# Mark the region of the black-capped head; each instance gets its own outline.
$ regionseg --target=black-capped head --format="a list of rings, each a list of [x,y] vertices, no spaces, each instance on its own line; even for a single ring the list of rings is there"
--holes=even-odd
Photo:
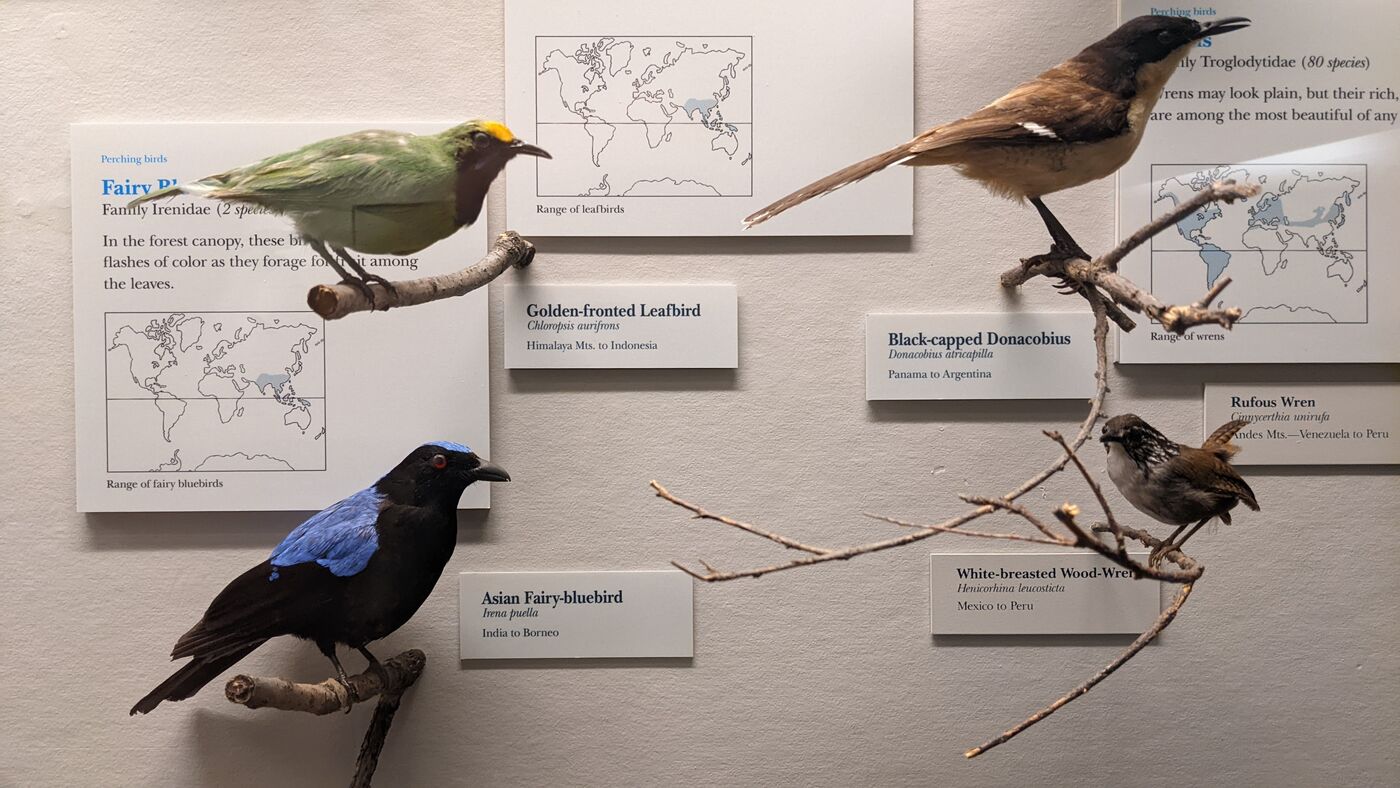
[[[454,508],[465,488],[475,482],[510,482],[510,476],[505,470],[484,460],[465,445],[447,441],[426,443],[415,450],[375,485],[396,503],[413,505],[446,504]]]
[[[1179,55],[1205,37],[1229,32],[1247,27],[1251,20],[1241,17],[1225,17],[1201,23],[1191,17],[1159,15],[1145,15],[1129,20],[1108,36],[1091,47],[1115,50],[1122,58],[1139,67],[1163,61]]]
[[[1178,445],[1135,414],[1123,414],[1109,419],[1102,428],[1100,440],[1109,451],[1116,442],[1137,463],[1158,462],[1176,455],[1179,451]]]

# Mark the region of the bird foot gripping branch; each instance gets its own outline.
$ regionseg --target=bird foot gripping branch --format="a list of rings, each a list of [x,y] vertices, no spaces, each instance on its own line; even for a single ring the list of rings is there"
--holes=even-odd
[[[536,250],[532,243],[513,231],[506,231],[497,237],[488,253],[477,263],[453,273],[389,283],[389,287],[377,282],[351,284],[346,282],[329,285],[317,285],[308,292],[307,301],[311,309],[328,321],[357,312],[404,307],[462,295],[484,286],[511,268],[524,268],[532,263]]]
[[[1201,299],[1191,304],[1168,305],[1121,274],[1117,267],[1127,255],[1153,237],[1210,203],[1221,201],[1229,203],[1256,195],[1260,189],[1254,185],[1225,181],[1217,182],[1135,232],[1108,253],[1096,259],[1057,250],[1023,259],[1020,264],[1000,274],[1000,285],[1008,288],[1020,286],[1038,275],[1058,279],[1065,283],[1064,292],[1079,292],[1094,306],[1101,304],[1109,318],[1125,331],[1135,330],[1137,324],[1123,310],[1140,313],[1160,324],[1164,330],[1178,335],[1197,325],[1217,324],[1229,330],[1243,315],[1238,307],[1216,308],[1212,306],[1232,279],[1221,275]]]

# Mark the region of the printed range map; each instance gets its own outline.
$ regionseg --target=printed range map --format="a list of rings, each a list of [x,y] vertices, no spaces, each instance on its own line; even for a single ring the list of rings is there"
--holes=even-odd
[[[1153,165],[1152,191],[1153,217],[1166,213],[1215,181],[1228,179],[1260,185],[1258,196],[1232,204],[1212,203],[1153,239],[1151,251],[1151,291],[1169,303],[1184,303],[1196,300],[1224,274],[1233,280],[1224,298],[1244,310],[1243,323],[1364,323],[1368,322],[1367,181],[1366,165],[1306,165],[1244,164],[1201,167],[1184,175],[1180,165]]]
[[[316,471],[326,469],[324,322],[311,312],[179,312],[175,313],[107,313],[105,317],[108,472]]]
[[[653,197],[658,196],[752,197],[752,37],[742,36],[714,37],[549,37],[536,37],[536,141],[555,156],[549,167],[538,168],[537,196]]]

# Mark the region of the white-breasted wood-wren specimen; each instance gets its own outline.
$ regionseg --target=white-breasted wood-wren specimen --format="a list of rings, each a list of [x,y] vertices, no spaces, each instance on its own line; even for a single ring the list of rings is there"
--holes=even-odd
[[[1200,527],[1217,517],[1227,525],[1231,523],[1230,511],[1242,502],[1253,511],[1260,509],[1253,491],[1229,462],[1239,449],[1230,439],[1249,422],[1242,420],[1231,421],[1216,430],[1197,448],[1174,442],[1136,415],[1124,414],[1109,419],[1103,427],[1100,440],[1106,447],[1108,474],[1120,492],[1138,510],[1161,522],[1177,527],[1170,537],[1153,551],[1148,566],[1156,566],[1171,549],[1179,549]],[[1182,531],[1194,523],[1190,531],[1177,540]]]

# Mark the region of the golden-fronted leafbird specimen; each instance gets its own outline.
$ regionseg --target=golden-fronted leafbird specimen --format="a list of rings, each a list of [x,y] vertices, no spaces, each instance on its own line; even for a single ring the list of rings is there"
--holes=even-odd
[[[455,547],[457,538],[457,507],[465,488],[476,482],[507,482],[510,475],[461,444],[443,441],[421,445],[374,484],[326,508],[292,530],[264,561],[235,578],[215,597],[200,620],[175,643],[171,659],[191,659],[131,707],[131,714],[152,712],[161,702],[184,700],[273,637],[291,635],[314,642],[333,664],[340,681],[348,686],[348,678],[335,650],[339,643],[358,650],[375,670],[380,664],[365,646],[397,630],[413,616],[433,589]]]
[[[373,304],[368,282],[377,282],[393,291],[389,281],[368,272],[348,253],[411,255],[476,222],[493,179],[517,155],[551,158],[545,150],[518,139],[503,123],[474,119],[431,136],[384,130],[368,130],[326,139],[203,179],[158,190],[132,201],[131,206],[184,193],[257,206],[291,218],[302,237],[347,283],[360,289]]]
[[[1253,491],[1229,462],[1240,449],[1230,441],[1249,421],[1233,420],[1215,430],[1199,448],[1175,443],[1135,414],[1123,414],[1110,419],[1104,425],[1100,440],[1106,447],[1108,473],[1117,488],[1136,509],[1159,521],[1178,528],[1149,556],[1149,566],[1156,566],[1169,551],[1180,547],[1207,522],[1217,517],[1227,525],[1231,523],[1230,511],[1242,501],[1251,511],[1260,509]],[[1195,526],[1178,541],[1177,536],[1192,522]]]
[[[1187,52],[1202,39],[1246,27],[1250,21],[1235,16],[1202,23],[1189,18],[1170,16],[1140,16],[1125,23],[1107,37],[966,117],[933,127],[905,143],[815,181],[746,218],[746,227],[759,224],[801,203],[857,181],[896,163],[917,166],[948,165],[1002,197],[1032,201],[1060,252],[1082,254],[1082,250],[1040,199],[1045,195],[1087,183],[1113,173],[1131,157],[1164,86]]]

